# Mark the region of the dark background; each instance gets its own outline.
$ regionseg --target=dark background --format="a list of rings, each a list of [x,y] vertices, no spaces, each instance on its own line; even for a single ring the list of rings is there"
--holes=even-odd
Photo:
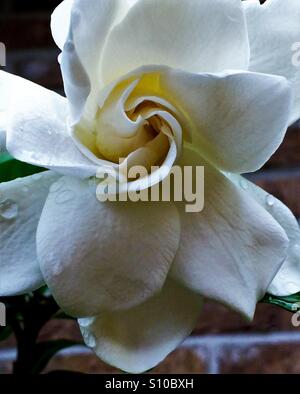
[[[180,349],[173,353],[156,371],[163,373],[170,372],[197,373],[210,372],[233,373],[300,373],[300,330],[291,325],[291,314],[270,305],[259,305],[254,322],[250,324],[237,315],[210,301],[206,306],[198,325],[193,335],[199,343],[189,349]],[[60,1],[54,0],[0,0],[0,41],[7,45],[7,66],[5,70],[24,77],[53,90],[63,93],[62,81],[57,59],[59,52],[52,39],[49,25],[51,12]],[[294,125],[289,131],[283,145],[266,166],[254,178],[256,182],[281,199],[292,209],[296,216],[300,219],[300,128]],[[113,368],[106,366],[95,357],[89,354],[71,354],[58,357],[49,365],[48,370],[65,369],[87,372],[114,372]],[[76,324],[72,322],[52,321],[42,332],[40,339],[80,338]],[[12,360],[7,358],[8,350],[14,347],[14,339],[0,343],[0,373],[7,373],[11,372]]]

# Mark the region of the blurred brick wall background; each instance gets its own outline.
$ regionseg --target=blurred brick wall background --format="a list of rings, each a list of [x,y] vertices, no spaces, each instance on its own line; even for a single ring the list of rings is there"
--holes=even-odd
[[[181,349],[177,350],[161,365],[153,372],[170,373],[300,373],[300,331],[292,326],[290,313],[268,305],[259,305],[254,322],[250,324],[244,321],[238,315],[209,301],[206,306],[196,330]],[[7,44],[7,71],[17,74],[58,92],[63,92],[61,76],[57,60],[59,52],[52,40],[49,25],[51,12],[60,1],[54,0],[43,0],[38,2],[33,0],[0,0],[0,42]],[[254,180],[271,193],[283,200],[300,219],[300,125],[295,125],[289,130],[285,142],[264,169],[254,176]],[[102,363],[87,350],[74,349],[55,358],[48,366],[48,370],[65,369],[93,373],[107,373],[116,371]],[[75,322],[51,321],[41,334],[40,340],[64,338],[81,338]],[[10,373],[14,351],[14,338],[0,345],[0,373]]]

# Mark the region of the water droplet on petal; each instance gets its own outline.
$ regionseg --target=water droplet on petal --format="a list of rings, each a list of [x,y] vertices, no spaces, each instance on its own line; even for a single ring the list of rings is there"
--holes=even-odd
[[[60,205],[63,204],[67,203],[74,199],[75,197],[75,193],[73,191],[69,190],[65,190],[58,193],[55,199],[56,203]]]
[[[74,50],[74,43],[71,41],[67,41],[64,46],[64,50],[67,52],[73,52]]]
[[[292,294],[295,294],[299,292],[299,286],[297,286],[297,284],[293,282],[288,282],[290,283],[287,283],[286,287],[288,292]]]
[[[50,189],[50,193],[56,193],[60,191],[64,186],[64,184],[63,180],[60,180],[51,185]]]
[[[93,348],[96,346],[96,339],[94,335],[88,330],[86,329],[82,329],[82,334],[85,343],[88,347]]]
[[[25,194],[27,194],[29,192],[29,188],[26,186],[25,186],[22,188],[22,192]]]
[[[77,9],[73,9],[72,16],[72,25],[78,27],[81,18],[80,13]]]
[[[242,178],[240,181],[240,186],[243,190],[247,190],[249,187],[249,183],[246,179]]]
[[[53,275],[57,277],[61,275],[63,271],[63,267],[62,264],[58,263],[57,263],[53,265]]]
[[[271,208],[272,207],[275,205],[275,199],[272,195],[268,195],[266,198],[266,205]]]
[[[18,215],[18,206],[13,200],[7,199],[0,203],[0,217],[1,217],[6,220],[15,220]]]
[[[84,318],[78,319],[78,322],[81,327],[85,328],[90,326],[94,323],[95,319],[96,318],[93,317],[89,318]]]

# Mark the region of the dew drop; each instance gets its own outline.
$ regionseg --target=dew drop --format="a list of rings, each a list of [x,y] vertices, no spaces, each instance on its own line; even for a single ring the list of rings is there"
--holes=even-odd
[[[299,286],[295,285],[297,284],[293,282],[288,282],[290,283],[287,283],[286,287],[288,292],[292,294],[295,294],[299,292]]]
[[[58,264],[53,265],[53,274],[56,278],[57,277],[61,275],[63,271],[63,267],[62,264],[56,263]],[[52,262],[53,264],[53,259]]]
[[[275,204],[275,199],[272,195],[268,195],[266,198],[266,205],[269,207],[273,207]]]
[[[67,52],[73,52],[74,50],[74,43],[71,41],[67,41],[64,46],[64,50]]]
[[[249,182],[245,179],[243,177],[240,181],[240,187],[244,190],[248,190],[249,186]]]
[[[93,348],[96,346],[96,339],[94,335],[87,330],[86,329],[82,329],[82,333],[85,343],[88,347]]]
[[[29,188],[26,186],[25,186],[22,188],[22,192],[25,194],[27,194],[29,192]]]
[[[74,9],[72,13],[72,24],[77,27],[78,27],[81,18],[80,13],[77,9]]]
[[[1,217],[6,220],[15,220],[18,215],[18,206],[13,200],[7,199],[0,203],[0,217]]]
[[[56,193],[60,191],[63,187],[64,186],[64,182],[61,180],[57,182],[55,182],[55,183],[51,185],[50,190],[51,193]]]
[[[56,197],[55,200],[57,204],[61,205],[69,202],[75,198],[75,193],[70,190],[66,190],[59,192]]]
[[[90,326],[94,323],[95,319],[96,318],[80,318],[82,319],[78,319],[78,322],[81,327],[86,328]]]

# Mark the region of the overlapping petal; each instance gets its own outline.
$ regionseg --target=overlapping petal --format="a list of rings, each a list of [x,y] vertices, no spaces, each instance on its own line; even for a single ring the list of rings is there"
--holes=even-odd
[[[71,16],[71,12],[74,0],[64,0],[57,6],[52,15],[51,20],[51,29],[54,40],[58,47],[62,50],[65,43],[67,39],[69,33]]]
[[[198,155],[189,150],[185,154],[183,161],[186,165],[205,165],[205,208],[200,214],[189,214],[184,212],[184,207],[180,205],[181,219],[181,235],[180,246],[172,268],[172,275],[187,286],[205,296],[226,304],[249,318],[253,317],[257,301],[263,297],[270,283],[281,266],[287,255],[288,241],[286,233],[270,214],[240,188],[236,186],[223,175],[201,159]]]
[[[297,0],[267,0],[262,6],[258,0],[248,0],[242,2],[245,12],[249,35],[251,56],[250,59],[250,70],[257,72],[279,75],[284,76],[292,82],[294,93],[294,103],[290,118],[290,124],[300,118],[300,57],[299,53],[300,47],[300,2]]]
[[[79,321],[85,342],[88,346],[92,347],[100,358],[110,364],[122,370],[132,373],[139,373],[147,371],[157,365],[189,335],[195,326],[201,311],[201,297],[181,286],[174,281],[168,280],[162,291],[158,294],[144,303],[127,311],[103,313],[92,319],[83,319]]]
[[[96,187],[87,182],[72,178],[63,178],[53,189],[46,202],[38,228],[37,239],[37,248],[42,271],[46,281],[59,304],[69,314],[79,317],[98,314],[104,310],[120,310],[132,307],[148,299],[162,288],[178,247],[180,235],[179,217],[174,205],[167,203],[112,203],[100,203],[96,198]]]
[[[39,266],[36,253],[36,232],[42,209],[48,194],[50,185],[58,179],[58,175],[51,172],[35,175],[5,183],[0,184],[0,277],[0,296],[11,296],[26,293],[34,290],[43,285],[44,281]]]
[[[253,73],[239,72],[216,74],[192,74],[170,69],[162,73],[160,80],[160,88],[174,106],[181,109],[186,116],[180,119],[180,123],[186,131],[190,132],[193,145],[198,148],[202,156],[219,168],[228,171],[239,173],[251,172],[257,170],[265,163],[281,144],[287,129],[292,99],[290,85],[285,78]]]
[[[240,0],[184,0],[144,0],[137,2],[119,24],[115,26],[109,35],[103,53],[101,64],[101,68],[104,81],[108,83],[141,66],[148,65],[164,65],[177,68],[196,73],[203,72],[218,72],[227,69],[248,69],[249,49],[245,22]]]
[[[53,33],[59,45],[65,40],[61,59],[61,65],[64,82],[65,90],[71,105],[73,117],[75,123],[79,120],[86,105],[89,112],[95,113],[96,109],[95,105],[97,95],[100,89],[104,87],[101,78],[100,71],[100,62],[102,55],[103,48],[106,42],[107,36],[115,24],[119,23],[136,0],[111,0],[107,1],[89,0],[73,0],[71,8],[67,4],[63,6],[54,14],[52,19]],[[59,33],[60,19],[64,13],[65,22],[69,29],[67,38],[65,38],[66,26]],[[86,102],[89,96],[88,104]]]
[[[69,133],[68,124],[68,112],[66,99],[57,94],[16,76],[7,73],[1,72],[0,77],[0,84],[5,86],[6,90],[1,92],[10,101],[7,110],[6,126],[7,136],[7,149],[11,155],[20,160],[35,165],[47,168],[52,169],[63,174],[70,174],[83,177],[91,176],[96,174],[96,166],[83,156],[74,143]]]
[[[269,194],[259,187],[239,176],[229,175],[230,179],[238,186],[242,187],[253,198],[268,212],[273,216],[273,217],[285,231],[289,239],[289,247],[287,256],[283,264],[268,289],[268,292],[277,296],[287,296],[300,292],[300,230],[297,220],[287,206],[273,196]]]

